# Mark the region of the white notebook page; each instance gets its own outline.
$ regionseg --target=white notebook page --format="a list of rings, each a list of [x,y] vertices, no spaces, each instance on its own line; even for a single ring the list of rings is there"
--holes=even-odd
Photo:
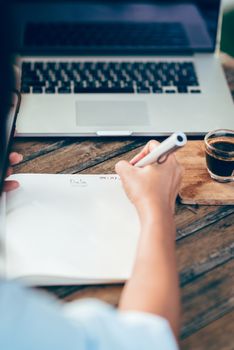
[[[88,281],[123,280],[127,279],[131,272],[135,255],[139,233],[139,224],[135,208],[128,200],[123,190],[118,175],[69,175],[19,174],[11,177],[21,182],[20,188],[13,192],[7,194],[6,205],[6,233],[5,240],[6,262],[6,277],[11,278],[22,278],[34,284],[53,284]]]

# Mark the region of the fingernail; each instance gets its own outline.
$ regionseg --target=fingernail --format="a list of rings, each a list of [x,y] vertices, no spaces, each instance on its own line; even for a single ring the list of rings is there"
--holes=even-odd
[[[19,187],[19,183],[15,181],[15,182],[12,183],[12,185],[13,189],[17,189]]]

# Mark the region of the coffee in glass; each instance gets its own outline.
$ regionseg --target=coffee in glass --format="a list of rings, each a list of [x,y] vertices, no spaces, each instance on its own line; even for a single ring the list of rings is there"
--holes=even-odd
[[[211,177],[216,180],[220,182],[229,182],[234,181],[234,130],[219,129],[208,133],[205,137],[205,143],[206,157],[207,169]]]

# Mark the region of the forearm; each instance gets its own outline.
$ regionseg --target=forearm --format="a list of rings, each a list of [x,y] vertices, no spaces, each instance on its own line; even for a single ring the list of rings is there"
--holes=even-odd
[[[120,303],[120,309],[125,310],[137,310],[156,314],[168,319],[175,334],[178,335],[179,323],[179,295],[178,276],[176,267],[175,244],[175,227],[173,215],[159,207],[154,211],[141,217],[142,226],[137,255],[135,264],[132,275],[129,281],[125,286]]]

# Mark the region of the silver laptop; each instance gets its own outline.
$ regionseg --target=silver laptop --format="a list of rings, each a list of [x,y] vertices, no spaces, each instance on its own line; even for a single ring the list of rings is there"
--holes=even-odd
[[[18,136],[149,136],[166,135],[179,129],[191,135],[201,135],[212,129],[234,127],[234,110],[232,100],[217,53],[219,46],[221,22],[220,0],[190,0],[185,2],[177,0],[151,1],[116,1],[112,0],[92,1],[36,1],[26,2],[18,0],[17,8],[20,61],[22,70],[21,87],[23,99],[17,125]]]

